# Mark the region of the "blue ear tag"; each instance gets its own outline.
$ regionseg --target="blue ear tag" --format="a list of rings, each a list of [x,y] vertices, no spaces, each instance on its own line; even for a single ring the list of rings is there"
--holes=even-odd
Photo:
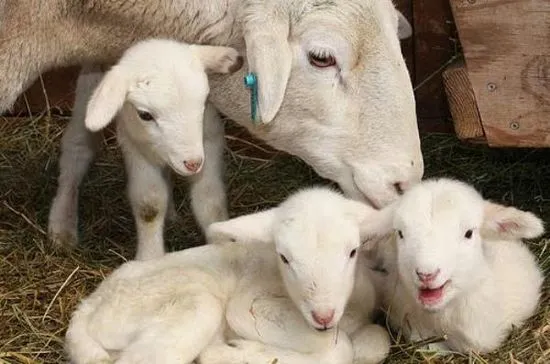
[[[248,73],[244,78],[244,83],[246,88],[250,89],[250,96],[251,114],[251,118],[254,124],[260,123],[257,117],[258,101],[258,83],[256,75],[253,73]]]

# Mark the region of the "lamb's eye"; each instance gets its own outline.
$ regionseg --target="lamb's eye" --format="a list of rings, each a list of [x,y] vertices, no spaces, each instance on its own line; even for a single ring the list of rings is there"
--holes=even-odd
[[[355,257],[357,252],[357,249],[353,249],[350,253],[350,259]]]
[[[289,262],[287,258],[282,254],[280,254],[280,258],[284,264],[289,264]]]
[[[146,111],[138,110],[138,115],[140,118],[141,119],[145,121],[153,121],[154,119],[153,115],[150,113]]]
[[[401,230],[398,230],[398,234],[401,239],[405,238],[404,237],[404,236]]]
[[[320,68],[325,68],[330,67],[336,65],[336,61],[335,57],[329,54],[325,55],[320,55],[313,52],[309,52],[308,55],[308,59],[310,64],[315,67]]]
[[[467,230],[464,236],[466,239],[470,239],[472,237],[473,233],[474,232],[470,229],[468,230]]]

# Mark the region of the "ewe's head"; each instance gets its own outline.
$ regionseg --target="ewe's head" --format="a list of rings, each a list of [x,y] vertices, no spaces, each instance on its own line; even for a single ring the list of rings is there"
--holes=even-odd
[[[200,171],[204,160],[203,141],[203,115],[209,88],[207,73],[228,73],[236,71],[242,64],[242,59],[234,48],[193,45],[185,44],[170,40],[154,39],[140,42],[128,49],[117,64],[106,74],[89,101],[85,123],[88,129],[96,131],[105,127],[122,108],[127,116],[123,121],[124,137],[130,142],[136,145],[141,152],[154,163],[168,165],[181,175],[190,175]]]
[[[258,213],[242,216],[228,221],[211,224],[207,233],[210,243],[231,240],[253,244],[274,242],[281,275],[290,297],[310,325],[319,330],[329,329],[337,325],[341,318],[353,287],[356,262],[362,239],[368,237],[368,229],[359,230],[361,223],[375,215],[380,213],[364,204],[344,198],[341,194],[326,188],[312,188],[295,193],[278,207]]]
[[[243,67],[243,71],[230,77],[213,78],[212,99],[224,114],[249,126],[252,132],[267,140],[276,147],[298,156],[312,166],[319,175],[337,182],[348,197],[369,202],[379,207],[395,200],[400,192],[421,179],[423,172],[423,164],[417,127],[414,96],[410,79],[400,48],[399,37],[408,37],[411,32],[410,26],[389,0],[310,0],[284,1],[248,1],[242,16],[248,66]],[[256,72],[259,84],[259,114],[264,124],[255,128],[250,120],[248,94],[241,83],[244,71]]]
[[[421,306],[428,310],[434,311],[445,307],[452,299],[479,282],[481,269],[485,266],[483,243],[488,240],[515,240],[535,237],[543,233],[542,221],[531,213],[485,201],[474,188],[461,182],[447,179],[425,181],[406,192],[396,206],[393,226],[396,232],[398,263],[399,274],[405,286]],[[511,244],[515,242],[502,241],[501,244]]]

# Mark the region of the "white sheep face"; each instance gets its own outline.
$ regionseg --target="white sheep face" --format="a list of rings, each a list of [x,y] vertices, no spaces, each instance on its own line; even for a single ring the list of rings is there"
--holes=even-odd
[[[356,263],[360,244],[360,236],[357,216],[351,211],[354,207],[351,203],[346,206],[344,198],[314,192],[300,197],[300,201],[293,200],[278,212],[281,219],[276,222],[273,228],[281,275],[289,295],[309,324],[319,330],[329,329],[337,325],[341,318],[354,285]],[[303,204],[306,198],[317,200],[307,205]],[[335,205],[336,198],[342,199]]]
[[[267,59],[274,59],[270,72],[276,72],[287,66],[281,54],[287,51],[289,76],[288,83],[282,85],[284,97],[273,112],[270,104],[265,106],[267,118],[273,117],[265,127],[256,128],[249,122],[250,130],[277,147],[303,159],[321,176],[337,182],[347,196],[381,207],[395,200],[401,191],[418,182],[423,175],[423,164],[417,127],[414,96],[410,79],[401,51],[398,36],[398,15],[390,0],[352,0],[320,1],[308,0],[298,9],[294,9],[284,19],[292,24],[281,27],[286,45],[277,48],[275,39],[261,49]],[[234,120],[246,120],[250,117],[248,107],[237,109],[234,105],[248,105],[247,100],[239,97],[237,90],[228,98],[227,90],[232,82],[238,87],[242,84],[241,74],[212,87],[212,98],[221,111]],[[257,72],[260,86],[267,76],[261,73],[263,58],[254,58],[254,32],[259,30],[249,23],[251,41],[247,42],[248,68]],[[273,95],[262,104],[260,87],[260,110],[266,103],[276,103]],[[263,33],[268,27],[261,16]],[[279,87],[269,79],[269,87]],[[290,29],[288,37],[283,33]]]
[[[186,176],[199,172],[202,166],[204,158],[203,143],[203,117],[205,104],[209,89],[207,77],[198,64],[196,69],[178,66],[181,58],[169,57],[162,59],[172,63],[163,65],[161,70],[150,68],[143,70],[143,74],[129,87],[126,107],[133,109],[126,114],[135,116],[123,119],[126,124],[125,131],[130,138],[141,146],[148,146],[140,149],[158,164],[170,166],[176,173]],[[166,72],[167,68],[173,69],[170,73]]]
[[[477,283],[478,271],[483,265],[483,253],[481,232],[484,212],[484,200],[471,186],[455,181],[439,180],[441,181],[427,181],[407,192],[397,206],[394,224],[396,230],[398,270],[402,282],[409,292],[424,309],[434,311],[442,309],[461,293]]]
[[[96,131],[106,126],[120,110],[124,107],[124,117],[120,117],[119,136],[124,139],[123,146],[143,155],[153,163],[163,166],[169,166],[177,173],[185,176],[197,173],[201,170],[204,161],[203,138],[203,120],[205,105],[209,92],[209,85],[207,73],[233,73],[242,66],[242,58],[235,49],[220,46],[191,45],[167,39],[151,39],[134,44],[123,55],[120,60],[105,76],[94,92],[88,104],[85,122],[87,128],[92,131]]]

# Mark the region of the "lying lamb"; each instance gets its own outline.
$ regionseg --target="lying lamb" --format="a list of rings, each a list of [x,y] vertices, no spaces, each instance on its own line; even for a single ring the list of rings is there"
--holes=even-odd
[[[307,364],[374,363],[381,361],[389,351],[389,337],[382,327],[371,324],[370,315],[374,305],[373,288],[369,280],[366,265],[357,262],[361,257],[361,241],[372,232],[362,223],[381,213],[363,204],[347,199],[338,193],[326,188],[310,188],[296,193],[274,209],[211,225],[208,236],[215,236],[217,231],[243,233],[243,241],[249,241],[247,234],[269,240],[270,244],[252,244],[238,241],[207,245],[170,253],[159,259],[127,262],[111,274],[74,312],[66,336],[66,350],[74,363],[189,363],[196,359],[202,364],[271,363]]]
[[[532,253],[520,240],[539,236],[544,230],[542,221],[531,213],[485,201],[479,193],[464,183],[447,179],[426,181],[410,190],[397,202],[393,224],[396,233],[394,237],[379,243],[379,256],[382,260],[388,273],[386,277],[376,273],[377,285],[384,293],[385,306],[392,326],[402,329],[405,336],[412,340],[417,340],[446,335],[447,341],[432,346],[437,350],[442,350],[490,352],[498,347],[508,335],[513,325],[519,326],[534,313],[538,303],[543,276]]]
[[[206,125],[203,129],[203,116],[209,89],[207,73],[230,73],[239,69],[243,62],[235,48],[193,45],[162,39],[150,39],[136,44],[127,50],[117,64],[101,79],[91,71],[86,78],[79,78],[78,88],[90,89],[99,83],[88,102],[88,95],[80,95],[76,102],[87,103],[85,126],[92,131],[97,131],[107,126],[117,114],[117,137],[123,151],[128,175],[128,192],[137,227],[138,238],[137,259],[157,257],[164,254],[163,232],[165,215],[176,215],[171,196],[170,169],[183,176],[191,176],[191,192],[197,194],[195,200],[201,201],[202,206],[192,205],[200,226],[204,229],[212,222],[227,219],[224,185],[216,182],[222,169],[215,161],[209,164],[208,155],[224,147],[211,142],[210,133],[223,133],[223,125]],[[63,138],[63,151],[60,161],[59,187],[50,214],[49,232],[55,242],[61,246],[76,242],[77,193],[79,184],[92,158],[92,153],[82,158],[80,143],[89,135],[81,132],[85,125],[71,123]],[[212,179],[203,183],[209,186],[208,190],[193,190],[193,184],[204,179]],[[206,113],[214,111],[207,109]]]

